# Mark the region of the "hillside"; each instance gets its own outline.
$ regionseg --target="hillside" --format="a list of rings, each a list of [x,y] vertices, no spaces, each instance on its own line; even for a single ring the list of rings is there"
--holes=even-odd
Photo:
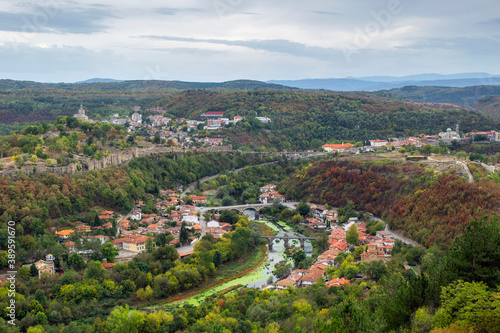
[[[0,90],[35,89],[51,89],[74,90],[116,90],[120,91],[137,90],[158,90],[173,89],[177,90],[192,89],[291,89],[291,88],[276,84],[271,84],[263,82],[250,80],[239,80],[223,82],[219,83],[215,82],[189,82],[177,81],[145,80],[113,81],[105,82],[101,79],[90,80],[77,83],[42,83],[30,81],[0,80]]]
[[[400,96],[423,102],[429,102],[448,103],[461,104],[472,108],[482,97],[493,95],[500,95],[500,85],[480,85],[478,86],[471,86],[462,88],[446,87],[433,86],[429,87],[409,86],[401,88],[384,91],[383,93],[389,93],[396,96]]]
[[[337,91],[375,91],[402,88],[408,86],[435,87],[435,86],[444,87],[465,87],[481,85],[496,85],[500,84],[500,77],[489,76],[485,73],[471,73],[471,75],[452,75],[448,76],[444,75],[431,74],[427,75],[418,75],[403,77],[382,77],[350,78],[305,79],[299,80],[273,80],[267,82],[303,89],[323,89]]]
[[[243,121],[223,131],[235,148],[275,148],[279,150],[299,150],[316,149],[326,142],[333,140],[343,140],[364,141],[375,138],[387,138],[393,136],[405,136],[438,133],[444,129],[459,122],[465,132],[477,129],[494,129],[499,127],[500,123],[477,113],[465,110],[430,109],[428,105],[396,101],[385,98],[374,99],[360,94],[342,94],[327,92],[285,91],[221,92],[192,90],[161,99],[154,105],[162,107],[175,117],[182,117],[190,119],[199,119],[201,114],[208,111],[225,111],[224,116],[232,119],[236,114],[247,118]],[[256,120],[254,116],[268,116],[272,123],[265,125]]]
[[[492,96],[487,96],[483,97],[477,101],[474,105],[475,109],[482,114],[489,116],[493,118],[500,119],[500,95],[490,95]]]
[[[296,200],[308,200],[336,207],[342,207],[352,202],[356,209],[367,211],[386,218],[392,229],[399,229],[411,238],[427,246],[437,245],[444,248],[450,245],[469,220],[497,213],[500,200],[500,189],[497,184],[490,182],[468,183],[462,178],[452,173],[436,173],[431,169],[426,170],[416,164],[409,163],[401,164],[387,161],[361,162],[345,160],[336,160],[315,163],[281,183],[280,190],[286,197]]]

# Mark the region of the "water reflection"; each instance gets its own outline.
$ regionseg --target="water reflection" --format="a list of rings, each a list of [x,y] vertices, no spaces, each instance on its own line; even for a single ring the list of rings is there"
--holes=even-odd
[[[263,276],[263,279],[248,284],[247,287],[252,288],[260,288],[262,284],[267,284],[268,279],[270,275],[273,277],[273,283],[277,280],[272,274],[274,269],[274,265],[283,260],[287,260],[285,256],[285,246],[283,240],[275,239],[273,243],[273,250],[268,252],[268,258],[261,276]],[[286,231],[278,225],[274,225],[280,230],[276,236],[304,236],[301,234],[295,232],[291,230]],[[309,257],[312,253],[313,247],[310,241],[306,240],[304,246],[304,250]],[[300,247],[300,241],[291,239],[288,241],[288,245],[291,246]],[[290,259],[287,261],[293,265],[293,261]]]

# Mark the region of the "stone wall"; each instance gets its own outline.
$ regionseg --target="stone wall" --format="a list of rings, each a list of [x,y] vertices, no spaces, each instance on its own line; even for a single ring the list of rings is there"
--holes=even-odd
[[[79,174],[95,170],[98,170],[112,166],[121,166],[126,164],[134,158],[141,157],[147,157],[153,155],[158,155],[168,153],[206,152],[232,152],[232,146],[214,146],[204,150],[196,149],[187,149],[176,147],[157,147],[141,149],[135,147],[131,148],[124,152],[119,152],[110,155],[99,160],[85,159],[80,162],[82,164],[86,164],[88,168],[82,167],[78,170],[77,164],[69,164],[68,166],[58,167],[48,167],[45,162],[41,162],[35,165],[26,165],[20,168],[11,168],[0,171],[0,175],[7,176],[13,176],[22,171],[26,174],[41,173],[54,173],[58,175],[67,174],[71,175],[75,174]]]

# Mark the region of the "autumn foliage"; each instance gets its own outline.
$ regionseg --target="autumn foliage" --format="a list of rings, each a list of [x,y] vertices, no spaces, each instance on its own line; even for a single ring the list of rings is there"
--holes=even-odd
[[[352,201],[357,209],[369,212],[387,219],[391,228],[400,230],[413,239],[427,246],[435,244],[447,248],[466,224],[473,219],[496,213],[500,197],[500,188],[493,182],[468,183],[461,177],[451,173],[439,174],[430,169],[424,169],[415,164],[398,164],[386,161],[363,163],[344,160],[320,162],[312,165],[298,172],[280,185],[280,191],[291,199],[306,199],[314,202],[325,203],[335,207],[343,206]]]

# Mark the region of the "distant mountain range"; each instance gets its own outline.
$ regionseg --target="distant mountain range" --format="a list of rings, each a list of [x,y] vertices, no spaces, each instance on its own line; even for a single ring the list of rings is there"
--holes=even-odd
[[[486,73],[463,73],[461,74],[444,75],[438,74],[421,74],[402,77],[384,76],[377,76],[353,78],[338,78],[316,79],[288,80],[271,80],[266,82],[297,88],[306,89],[321,89],[337,91],[374,91],[395,89],[407,86],[427,86],[450,87],[465,87],[483,85],[500,85],[500,77]]]
[[[111,79],[105,79],[96,78],[75,83],[42,83],[31,81],[21,81],[5,79],[0,80],[0,89],[52,89],[75,90],[165,90],[169,89],[174,90],[199,89],[281,89],[297,89],[281,85],[251,80],[239,80],[216,83],[217,82],[195,82],[173,81],[149,80],[139,80],[123,81]]]

